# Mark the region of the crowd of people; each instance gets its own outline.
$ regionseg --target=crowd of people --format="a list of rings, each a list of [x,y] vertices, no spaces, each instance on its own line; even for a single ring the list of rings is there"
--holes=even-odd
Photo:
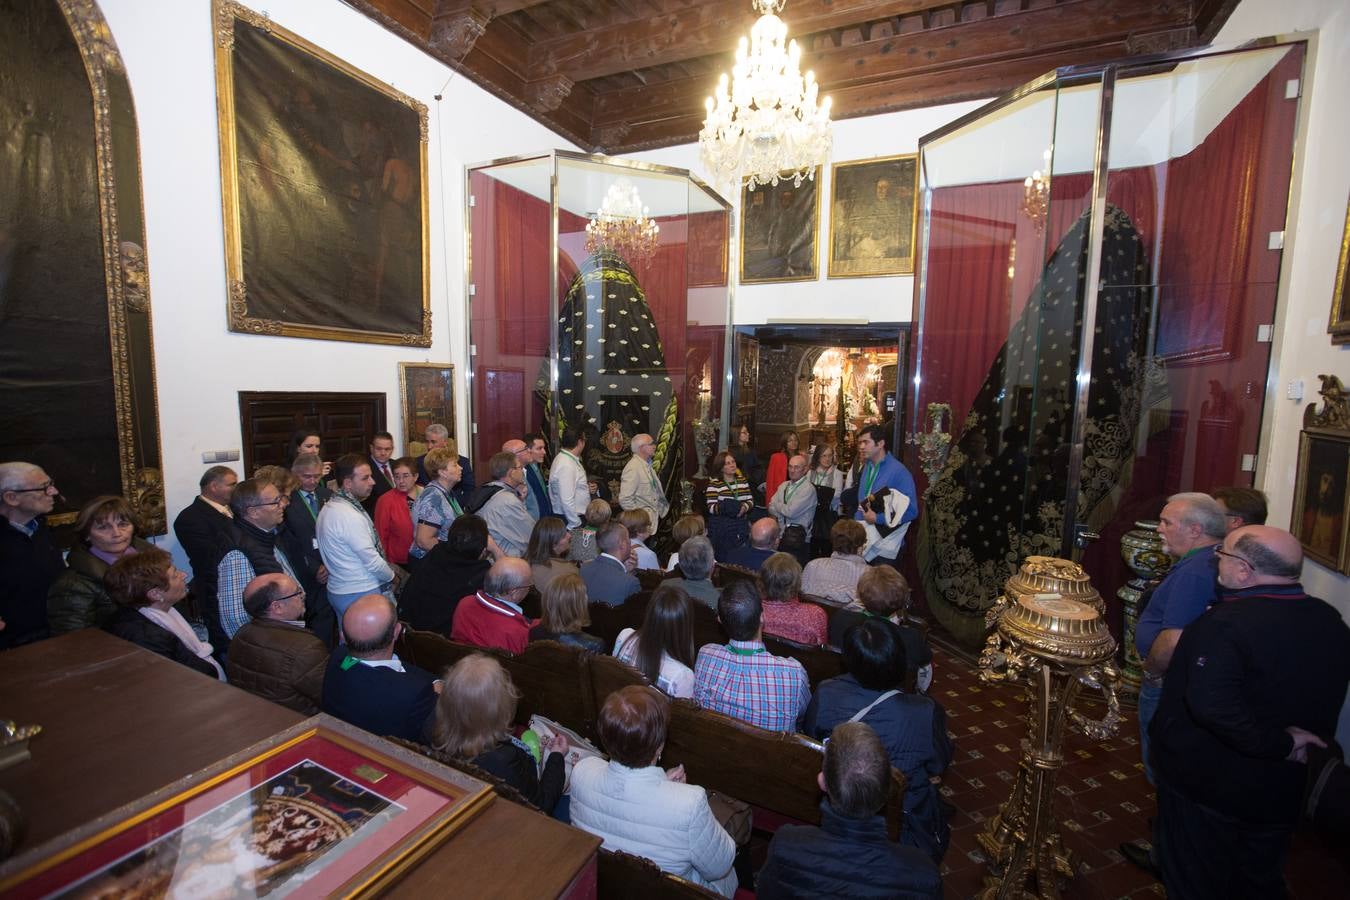
[[[9,527],[0,530],[0,650],[83,628],[100,628],[199,672],[309,715],[321,710],[377,734],[401,737],[474,764],[510,784],[542,809],[728,897],[749,879],[744,838],[719,801],[659,764],[672,700],[685,700],[767,730],[824,738],[822,826],[779,829],[757,883],[767,897],[836,894],[938,896],[949,831],[938,785],[954,754],[943,707],[928,695],[934,657],[922,631],[906,624],[910,591],[897,562],[918,506],[914,478],[888,450],[888,433],[877,425],[859,430],[854,465],[841,472],[833,446],[805,451],[790,432],[761,474],[747,431],[710,461],[703,509],[675,516],[652,467],[654,440],[637,434],[613,504],[585,469],[586,432],[566,427],[550,466],[541,434],[512,439],[488,459],[482,485],[443,426],[432,425],[423,456],[394,458],[393,436],[379,432],[365,453],[324,461],[319,434],[297,432],[286,466],[263,466],[243,481],[227,466],[210,467],[173,528],[192,569],[191,584],[169,554],[140,538],[132,508],[122,497],[95,497],[78,513],[75,546],[63,557],[44,521],[58,489],[39,466],[0,463],[0,499]],[[1350,676],[1350,631],[1331,607],[1301,591],[1301,548],[1290,534],[1264,525],[1264,497],[1249,489],[1174,495],[1162,510],[1159,532],[1176,563],[1146,601],[1134,636],[1146,673],[1139,701],[1141,751],[1160,803],[1152,842],[1120,849],[1184,896],[1203,896],[1215,884],[1264,884],[1275,897],[1309,750],[1327,746]],[[649,682],[611,694],[599,714],[599,732],[607,758],[577,764],[564,797],[564,737],[533,749],[512,731],[519,694],[497,659],[477,652],[437,675],[401,661],[395,649],[403,628],[426,630],[486,650],[518,655],[533,641],[554,641],[628,662]],[[659,574],[637,628],[625,628],[611,646],[587,631],[593,607],[621,607],[643,591],[638,570]],[[840,651],[845,674],[811,687],[801,662],[769,651],[764,637]],[[904,773],[906,786],[900,843],[888,841],[880,815],[892,767]],[[728,642],[694,646],[698,606],[713,610]],[[745,575],[719,587],[711,576],[719,562]]]

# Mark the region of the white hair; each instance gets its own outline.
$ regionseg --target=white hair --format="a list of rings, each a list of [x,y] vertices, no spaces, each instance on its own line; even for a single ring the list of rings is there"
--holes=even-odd
[[[654,441],[651,435],[643,433],[634,436],[630,442],[630,448],[632,453],[636,454],[641,446],[645,443]]]
[[[6,491],[15,490],[23,487],[25,482],[35,473],[44,473],[40,467],[27,462],[15,461],[0,463],[0,491]]]
[[[425,430],[424,436],[431,439],[444,439],[449,437],[449,432],[447,426],[437,423],[429,425]]]

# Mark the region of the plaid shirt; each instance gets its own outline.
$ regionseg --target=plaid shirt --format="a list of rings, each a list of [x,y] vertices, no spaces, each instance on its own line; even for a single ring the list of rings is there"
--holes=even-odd
[[[253,566],[245,555],[238,550],[231,550],[222,559],[218,566],[217,604],[222,628],[231,639],[241,627],[252,619],[244,607],[243,596],[246,586],[255,576]],[[285,573],[298,581],[298,577],[285,553],[278,547],[274,547],[274,554]]]
[[[729,645],[707,644],[699,650],[695,668],[694,700],[702,707],[722,713],[771,731],[788,732],[796,730],[796,723],[810,701],[810,689],[804,668],[796,659],[769,654],[761,641],[732,641]]]

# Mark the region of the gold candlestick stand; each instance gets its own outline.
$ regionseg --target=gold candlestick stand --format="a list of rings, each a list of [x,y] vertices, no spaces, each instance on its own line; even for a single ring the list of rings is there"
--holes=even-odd
[[[1116,690],[1119,675],[1111,661],[1117,647],[1103,620],[1104,603],[1079,565],[1057,558],[1032,556],[1008,582],[988,617],[995,626],[980,657],[982,681],[1023,684],[1028,698],[1028,733],[1012,794],[977,840],[990,860],[991,871],[979,896],[982,900],[1059,899],[1059,880],[1075,873],[1070,855],[1062,844],[1054,811],[1055,780],[1064,762],[1062,747],[1066,724],[1099,741],[1114,734],[1121,720]],[[1107,714],[1099,721],[1089,720],[1074,709],[1073,702],[1083,685],[1102,691],[1107,702]]]

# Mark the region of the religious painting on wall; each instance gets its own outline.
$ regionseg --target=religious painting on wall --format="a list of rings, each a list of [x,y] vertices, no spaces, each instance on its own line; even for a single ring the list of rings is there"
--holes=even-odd
[[[690,287],[723,286],[727,284],[728,233],[729,215],[723,211],[688,214],[688,278]]]
[[[19,897],[170,896],[372,896],[388,886],[494,800],[490,789],[482,783],[324,716],[299,724],[252,748],[243,761],[229,760],[195,777],[194,786],[173,785],[62,837],[66,845],[0,883],[0,892]]]
[[[1333,344],[1343,344],[1350,343],[1350,204],[1348,204],[1345,226],[1343,232],[1339,261],[1333,292],[1329,329]]]
[[[1298,537],[1308,557],[1343,574],[1350,574],[1350,518],[1346,515],[1350,504],[1350,398],[1337,376],[1321,375],[1323,407],[1319,412],[1313,403],[1305,409],[1304,427],[1300,434],[1298,471],[1290,531]]]
[[[750,191],[748,184],[742,187],[741,283],[815,280],[818,272],[817,238],[819,219],[819,185],[820,171],[818,166],[814,176],[795,187],[790,178],[773,185],[760,185]]]
[[[217,0],[214,8],[217,84],[230,329],[237,332],[430,347],[427,157],[427,107],[250,10],[227,0]]]
[[[453,437],[455,433],[454,380],[454,367],[450,364],[428,363],[399,363],[399,375],[404,427],[404,449],[414,442],[422,442],[428,425],[443,424]]]
[[[835,164],[833,168],[828,276],[832,278],[912,274],[917,186],[917,155],[909,154],[887,158]]]

